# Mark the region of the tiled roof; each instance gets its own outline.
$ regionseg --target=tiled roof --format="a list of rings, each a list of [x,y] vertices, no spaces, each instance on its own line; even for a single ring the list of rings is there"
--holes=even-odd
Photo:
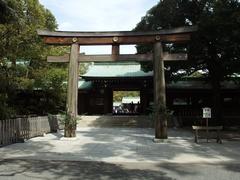
[[[90,89],[92,86],[92,82],[91,81],[79,80],[78,83],[78,89],[82,89],[80,90],[86,89]]]
[[[153,74],[153,72],[152,71],[148,72],[145,72],[141,70],[141,65],[138,63],[130,62],[132,63],[123,62],[125,63],[96,63],[90,66],[86,74],[82,75],[83,79],[85,77],[143,77],[152,76]]]

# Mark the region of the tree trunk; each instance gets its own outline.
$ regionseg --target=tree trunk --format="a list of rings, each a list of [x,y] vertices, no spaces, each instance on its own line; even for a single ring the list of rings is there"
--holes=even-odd
[[[211,79],[212,91],[212,103],[213,101],[212,108],[212,122],[210,122],[210,124],[219,125],[223,125],[222,116],[222,111],[221,92],[221,87],[220,83],[223,78],[221,70],[221,62],[217,61],[217,56],[216,49],[213,45],[209,45],[209,53],[210,57],[208,60],[208,64],[209,74]]]
[[[221,90],[220,83],[217,79],[213,78],[212,79],[212,86],[213,90],[212,88],[213,97],[212,95],[213,99],[213,121],[214,125],[223,125],[222,116],[222,112],[221,108],[222,110],[221,94]]]

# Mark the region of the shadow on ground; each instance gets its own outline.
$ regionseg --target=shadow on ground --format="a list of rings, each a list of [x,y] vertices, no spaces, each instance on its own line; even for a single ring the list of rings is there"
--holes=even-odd
[[[157,144],[152,142],[154,131],[152,128],[147,129],[133,128],[79,128],[77,132],[78,139],[74,141],[61,141],[62,133],[49,134],[45,137],[34,138],[24,143],[11,145],[0,149],[0,179],[8,177],[13,177],[17,179],[52,179],[56,178],[79,179],[167,179],[174,179],[184,177],[184,179],[197,179],[196,177],[206,176],[210,175],[213,179],[239,179],[240,173],[239,156],[240,146],[239,141],[231,142],[226,141],[221,145],[214,142],[209,143],[195,144],[193,140],[193,136],[192,132],[179,129],[169,129],[169,142]],[[191,157],[196,158],[200,158],[209,162],[188,163]],[[172,160],[176,161],[176,163],[168,163]],[[229,159],[226,162],[223,158]],[[15,155],[9,157],[6,155]],[[154,163],[149,162],[154,161]]]
[[[169,130],[170,137],[169,138],[169,142],[157,144],[152,142],[154,129],[126,128],[80,128],[77,132],[78,140],[70,142],[58,140],[63,136],[58,133],[46,135],[48,137],[34,138],[22,144],[14,144],[0,149],[0,154],[2,158],[15,157],[30,159],[36,159],[69,160],[84,160],[103,161],[111,159],[112,162],[117,158],[122,158],[129,161],[157,161],[165,162],[171,160],[180,162],[189,161],[188,157],[199,158],[206,160],[212,159],[221,161],[223,158],[233,162],[238,162],[238,158],[240,149],[240,141],[230,142],[226,141],[222,144],[218,144],[214,141],[210,143],[195,144],[191,132],[180,130]]]
[[[238,180],[239,178],[239,164],[220,164],[216,165],[206,164],[181,164],[161,163],[157,164],[149,163],[124,163],[118,164],[102,162],[78,161],[56,161],[26,160],[22,160],[4,160],[0,161],[0,179],[19,179],[17,180],[26,179],[41,179],[45,180],[52,179],[82,179],[86,180],[91,179],[138,179],[136,180],[146,179],[150,180],[153,179],[164,180],[183,179],[187,180],[214,179],[223,180],[227,179]],[[227,171],[228,167],[230,169],[235,169],[232,171]]]
[[[50,161],[28,160],[4,160],[0,162],[0,168],[5,167],[5,171],[0,171],[0,179],[4,177],[13,178],[25,179],[26,178],[35,179],[33,178],[46,179],[60,179],[64,178],[71,179],[152,179],[167,180],[171,180],[172,178],[168,176],[168,174],[162,171],[158,170],[158,171],[138,169],[129,169],[125,168],[121,165],[111,164],[113,163],[97,162],[85,162],[63,161]]]
[[[121,127],[144,128],[152,128],[154,127],[154,123],[153,119],[149,116],[139,115],[119,115],[113,116],[105,115],[107,116],[102,115],[104,116],[83,116],[79,118],[82,120],[79,120],[78,125],[81,127]]]

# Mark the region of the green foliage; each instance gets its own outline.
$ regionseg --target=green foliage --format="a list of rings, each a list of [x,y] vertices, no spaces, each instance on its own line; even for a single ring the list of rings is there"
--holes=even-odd
[[[76,128],[77,122],[78,119],[71,114],[66,112],[65,111],[62,115],[61,113],[60,123],[66,126],[64,127],[68,129]]]
[[[58,68],[42,68],[44,69],[39,69],[34,72],[33,75],[35,80],[34,85],[35,88],[45,90],[52,90],[56,91],[61,90],[65,90],[65,84],[62,83],[67,80],[66,79],[67,73],[66,69]]]
[[[228,75],[234,72],[239,72],[240,62],[239,63],[240,53],[240,48],[239,44],[240,40],[240,20],[239,22],[240,14],[240,1],[232,0],[225,1],[221,0],[219,1],[215,0],[193,1],[188,0],[184,1],[180,0],[170,0],[168,1],[160,1],[157,5],[150,9],[147,13],[137,25],[134,31],[150,31],[148,30],[156,31],[156,30],[172,28],[181,26],[198,25],[199,30],[192,37],[192,41],[190,42],[188,51],[189,55],[189,62],[177,62],[165,63],[169,70],[166,74],[168,79],[179,75],[177,70],[182,69],[186,70],[186,73],[180,75],[188,75],[198,70],[209,70],[209,76],[221,80]],[[173,45],[165,44],[164,49],[170,51],[182,51],[182,45]],[[146,46],[142,45],[136,47],[139,53],[152,52],[152,46]],[[143,68],[146,70],[152,69],[152,64],[143,64]]]
[[[45,100],[43,103],[44,107],[43,108],[46,114],[47,113],[57,113],[58,110],[60,110],[64,109],[65,105],[66,95],[66,82],[65,84],[67,76],[67,71],[66,69],[58,68],[43,68],[45,69],[40,69],[35,72],[34,75],[34,81],[35,79],[34,86],[35,88],[44,92],[45,96]]]
[[[169,110],[166,106],[160,105],[160,106],[158,109],[156,106],[152,105],[150,105],[148,109],[149,115],[151,118],[150,117],[150,122],[149,122],[153,128],[154,126],[154,121],[153,121],[155,113],[158,113],[160,116],[161,117],[166,120],[169,121],[173,118],[173,111]]]
[[[15,110],[11,107],[9,107],[7,102],[8,100],[8,96],[5,92],[5,95],[4,93],[0,93],[0,120],[5,119],[7,119],[13,117],[15,114]]]
[[[148,107],[148,109],[151,115],[154,115],[154,113],[158,113],[158,114],[162,115],[168,119],[170,119],[172,114],[172,111],[167,108],[166,106],[162,105],[161,105],[157,108],[156,106],[152,105]]]
[[[138,91],[114,91],[113,94],[113,102],[121,102],[123,97],[135,97],[140,96],[140,92]]]
[[[1,0],[0,1],[0,24],[6,23],[17,19],[16,14],[16,10],[12,8],[12,4],[11,1]]]
[[[185,26],[198,25],[198,31],[192,35],[192,39],[188,46],[189,61],[183,62],[165,63],[166,69],[166,80],[178,79],[184,76],[188,76],[199,70],[202,70],[208,72],[206,75],[210,81],[213,88],[213,113],[218,120],[221,120],[220,82],[235,73],[240,73],[240,1],[236,0],[210,0],[196,1],[188,0],[184,1],[180,0],[162,0],[157,5],[150,9],[147,13],[137,25],[134,31],[145,31],[150,30],[155,31],[164,28],[171,28],[181,26]],[[182,45],[168,44],[164,44],[164,50],[168,50],[174,52],[185,50]],[[152,52],[152,46],[142,46],[137,46],[138,53]],[[144,70],[152,69],[152,64],[147,63],[142,66]],[[184,70],[185,73],[179,73],[179,70]]]
[[[57,26],[55,18],[49,10],[44,8],[39,2],[38,0],[0,0],[0,81],[1,85],[0,92],[0,102],[1,106],[0,115],[0,119],[6,118],[10,114],[15,115],[12,112],[19,114],[56,112],[60,107],[62,108],[65,100],[66,90],[63,82],[66,81],[66,65],[60,65],[48,64],[46,61],[46,56],[50,54],[64,54],[69,51],[69,48],[63,47],[57,47],[57,48],[45,45],[37,34],[37,29],[44,29],[55,30]]]
[[[90,63],[80,63],[79,66],[79,75],[82,75],[86,73],[88,69],[88,68],[90,65]]]

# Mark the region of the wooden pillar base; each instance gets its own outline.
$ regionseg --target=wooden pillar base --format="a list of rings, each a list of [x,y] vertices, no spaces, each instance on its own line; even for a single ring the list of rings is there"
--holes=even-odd
[[[163,139],[153,138],[153,142],[156,143],[168,143],[171,142],[167,139]]]
[[[76,128],[72,129],[74,128],[65,128],[64,131],[64,137],[76,137]]]
[[[165,116],[163,115],[158,114],[160,115],[154,117],[156,118],[155,121],[155,138],[160,139],[166,139],[168,138],[167,131],[167,120]]]

